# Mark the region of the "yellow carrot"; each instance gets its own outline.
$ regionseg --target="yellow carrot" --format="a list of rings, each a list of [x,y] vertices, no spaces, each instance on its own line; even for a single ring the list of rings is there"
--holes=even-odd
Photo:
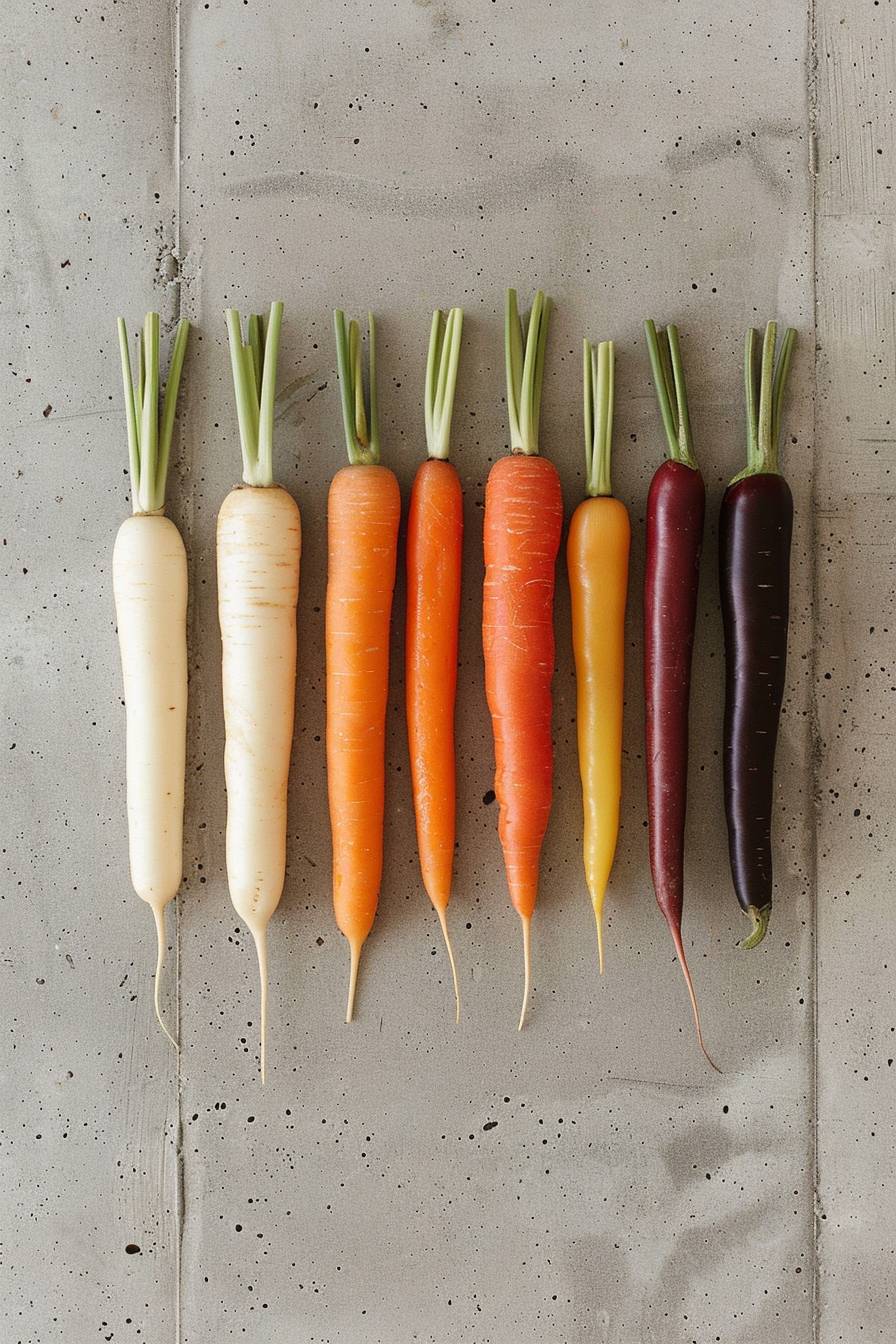
[[[584,818],[584,868],[596,922],[600,971],[603,971],[602,909],[617,844],[620,810],[624,675],[624,632],[631,525],[625,505],[612,496],[610,474],[613,401],[613,343],[601,342],[595,350],[586,339],[584,346],[586,468],[586,498],[573,513],[568,536],[567,556],[572,608],[573,641],[577,680],[577,729]]]

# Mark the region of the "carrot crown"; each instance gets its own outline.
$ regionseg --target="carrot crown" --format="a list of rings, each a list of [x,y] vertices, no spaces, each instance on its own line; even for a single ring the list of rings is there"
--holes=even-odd
[[[780,474],[779,445],[783,404],[792,353],[796,340],[796,332],[792,327],[786,330],[776,362],[777,322],[769,321],[765,329],[760,370],[757,374],[756,361],[757,332],[751,327],[746,334],[744,366],[747,420],[747,466],[731,483],[756,474]]]
[[[455,307],[445,316],[439,309],[433,312],[425,379],[425,421],[428,455],[432,458],[447,459],[449,455],[450,433],[458,367],[463,317],[462,309]]]
[[[535,294],[525,334],[518,310],[516,289],[508,289],[505,310],[505,355],[511,447],[513,453],[538,454],[538,438],[544,362],[551,303],[541,290]]]
[[[237,310],[230,308],[225,311],[237,408],[243,466],[243,480],[248,486],[273,486],[273,427],[277,364],[283,305],[280,301],[272,303],[267,324],[260,315],[250,315],[247,325],[248,343],[242,341],[241,316]]]
[[[139,338],[138,359],[138,380],[135,388],[131,368],[127,331],[124,319],[118,318],[118,330],[126,414],[133,513],[152,513],[164,510],[168,469],[177,398],[190,327],[187,319],[181,319],[177,326],[160,420],[159,415],[160,374],[160,321],[158,313],[148,312]]]
[[[694,456],[689,416],[686,385],[681,357],[677,327],[673,323],[658,333],[653,321],[649,319],[644,324],[652,372],[667,441],[670,460],[679,462],[695,470],[697,466]]]
[[[346,446],[351,464],[377,464],[380,460],[380,433],[376,379],[376,330],[373,314],[368,312],[368,395],[366,408],[362,361],[360,329],[357,320],[347,322],[343,310],[335,310],[334,315],[338,368]]]
[[[611,454],[614,388],[614,342],[602,341],[596,347],[586,338],[583,343],[584,405],[586,476],[586,493],[590,496],[608,496],[612,494],[611,477]]]

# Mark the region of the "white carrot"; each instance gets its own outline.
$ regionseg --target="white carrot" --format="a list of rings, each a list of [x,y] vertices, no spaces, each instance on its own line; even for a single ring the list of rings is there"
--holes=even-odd
[[[265,1076],[267,1006],[267,926],[281,899],[285,876],[288,778],[293,736],[296,672],[296,622],[301,542],[300,514],[294,499],[273,481],[273,413],[282,303],[273,303],[266,329],[258,316],[248,319],[248,344],[243,344],[239,312],[229,308],[226,314],[241,439],[244,484],[233,488],[220,509],[217,528],[218,602],[223,649],[223,694],[226,740],[225,775],[228,802],[226,844],[227,876],[232,903],[252,934],[257,952],[260,981],[260,1066],[262,1082]]]
[[[178,324],[160,422],[159,417],[159,315],[148,313],[140,339],[137,385],[132,377],[125,321],[118,322],[127,424],[133,513],[120,527],[113,551],[113,584],[123,676],[127,726],[127,802],[131,879],[135,891],[153,910],[158,945],[153,1005],[160,1025],[172,1044],[177,1044],[164,1023],[160,1008],[160,978],[165,954],[164,911],[179,889],[182,877],[187,688],[186,612],[188,587],[186,553],[177,527],[164,516],[166,484],[178,389],[190,326],[184,319]]]

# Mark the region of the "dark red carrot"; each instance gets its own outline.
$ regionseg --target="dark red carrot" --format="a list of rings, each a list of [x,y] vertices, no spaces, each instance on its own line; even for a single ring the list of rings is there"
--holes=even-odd
[[[745,352],[745,380],[748,438],[748,467],[731,481],[721,502],[719,538],[720,582],[726,651],[726,691],[723,764],[725,801],[731,870],[739,905],[752,922],[752,930],[741,946],[751,948],[763,940],[771,913],[773,881],[771,839],[775,749],[785,682],[789,609],[789,573],[793,507],[791,491],[779,468],[778,449],[783,399],[796,332],[788,328],[775,368],[776,322],[766,326],[759,378],[756,369],[756,332],[748,331]]]
[[[684,887],[684,841],[686,808],[690,682],[705,504],[705,486],[693,456],[686,390],[676,326],[671,325],[658,335],[652,320],[645,327],[653,375],[668,444],[669,458],[655,473],[648,494],[644,604],[644,659],[649,849],[652,877],[658,905],[666,920],[687,985],[698,1041],[709,1063],[716,1068],[704,1045],[696,997],[683,946],[681,928]]]

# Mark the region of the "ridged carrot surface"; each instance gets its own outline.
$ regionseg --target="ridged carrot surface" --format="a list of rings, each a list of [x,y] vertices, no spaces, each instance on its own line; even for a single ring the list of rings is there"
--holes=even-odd
[[[326,600],[326,721],[328,785],[333,845],[333,898],[337,925],[353,948],[364,943],[376,914],[383,864],[382,846],[385,784],[385,722],[388,693],[390,626],[401,496],[393,471],[377,464],[343,467],[331,481],[328,506],[328,580]]]
[[[500,810],[499,829],[511,901],[521,917],[530,918],[534,910],[538,891],[540,855],[552,802],[553,763],[551,686],[555,659],[553,612],[556,561],[562,528],[563,508],[559,475],[551,462],[538,456],[515,455],[499,459],[489,473],[486,492],[484,532],[485,577],[483,597],[483,635],[486,693],[493,724],[495,751],[495,791]]]
[[[583,848],[585,875],[597,923],[600,965],[603,969],[602,908],[616,849],[619,828],[624,687],[624,635],[631,523],[624,503],[608,495],[584,500],[575,511],[569,529],[567,553],[572,612],[573,642],[577,676],[577,727],[580,773],[582,782],[584,831]]]
[[[406,643],[406,690],[409,749],[421,870],[425,889],[437,911],[444,911],[450,898],[455,840],[455,774],[454,717],[457,670],[463,516],[462,490],[457,473],[451,462],[429,459],[417,471],[408,519],[407,544],[408,597]]]

